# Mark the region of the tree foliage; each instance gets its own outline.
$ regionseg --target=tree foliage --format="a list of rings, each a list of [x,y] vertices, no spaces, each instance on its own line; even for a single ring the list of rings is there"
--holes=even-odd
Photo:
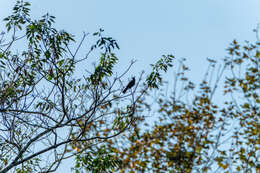
[[[185,59],[180,60],[175,72],[173,79],[173,87],[169,95],[165,88],[153,97],[157,103],[154,105],[150,105],[149,109],[157,108],[154,114],[154,122],[150,119],[143,120],[143,124],[138,124],[136,130],[119,140],[118,138],[111,140],[111,150],[114,151],[117,158],[122,160],[122,165],[119,172],[260,172],[260,100],[259,96],[260,86],[260,56],[259,43],[251,44],[248,42],[242,47],[235,39],[228,49],[228,55],[220,64],[212,59],[208,59],[209,65],[204,77],[198,87],[188,79],[186,73],[190,69],[184,64]]]
[[[151,79],[146,79],[154,85],[147,84],[141,85],[142,80],[145,80],[144,74],[140,73],[136,86],[129,92],[123,95],[122,90],[127,81],[125,80],[129,70],[135,62],[133,60],[121,74],[114,69],[119,60],[114,51],[119,49],[118,43],[113,38],[105,36],[103,28],[92,34],[92,39],[95,40],[94,45],[89,45],[89,51],[83,52],[86,56],[78,55],[89,34],[84,34],[77,47],[74,36],[64,30],[55,29],[55,17],[47,14],[37,21],[30,17],[30,3],[18,0],[10,16],[4,19],[7,33],[2,32],[0,43],[0,76],[1,80],[0,99],[0,173],[11,171],[20,172],[55,172],[63,160],[74,157],[76,161],[75,171],[80,172],[79,168],[83,165],[85,169],[93,172],[108,171],[122,163],[107,152],[106,141],[116,137],[135,125],[139,110],[136,103],[145,98],[145,91],[156,87],[161,74]],[[167,61],[159,64],[165,68],[171,65],[173,56],[166,56]],[[83,151],[87,153],[84,157],[79,154]],[[94,69],[90,64],[95,62]],[[89,59],[94,56],[96,61]],[[83,149],[82,145],[88,146]]]
[[[55,26],[55,17],[47,14],[38,20],[33,20],[30,15],[30,2],[17,1],[10,16],[4,19],[7,33],[2,32],[0,39],[0,132],[0,172],[55,172],[64,159],[74,159],[75,163],[73,169],[76,173],[83,172],[194,172],[260,172],[260,100],[259,96],[260,80],[260,58],[259,42],[252,44],[248,42],[241,46],[235,39],[227,50],[228,56],[220,63],[208,58],[209,67],[201,81],[197,87],[187,76],[189,69],[185,64],[185,59],[180,59],[177,63],[173,63],[174,55],[163,55],[155,64],[151,64],[151,73],[146,76],[144,72],[140,73],[132,89],[123,94],[122,90],[128,82],[125,78],[130,77],[129,72],[135,61],[130,62],[123,72],[117,71],[115,67],[121,59],[115,55],[120,46],[114,38],[105,36],[103,28],[91,35],[92,45],[86,44],[85,40],[91,36],[84,33],[82,39],[77,42],[73,35],[63,30],[58,30]],[[171,67],[175,68],[175,73],[167,85],[162,75]],[[82,47],[88,45],[89,50],[85,52]],[[169,93],[167,89],[170,83],[172,87]],[[151,90],[157,91],[153,96]],[[256,31],[258,36],[259,27]]]

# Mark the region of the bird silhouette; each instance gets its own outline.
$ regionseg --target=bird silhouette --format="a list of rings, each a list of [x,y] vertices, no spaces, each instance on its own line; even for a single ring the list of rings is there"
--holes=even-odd
[[[135,84],[135,77],[132,78],[132,79],[127,85],[123,91],[124,94],[128,89],[132,88]]]

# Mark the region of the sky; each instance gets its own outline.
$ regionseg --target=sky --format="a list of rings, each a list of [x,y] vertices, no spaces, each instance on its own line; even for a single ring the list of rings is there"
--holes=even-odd
[[[199,0],[195,1],[189,0],[164,0],[160,1],[152,0],[133,0],[129,1],[115,0],[104,1],[98,0],[83,0],[71,1],[65,0],[61,1],[47,0],[31,0],[32,8],[32,16],[36,18],[41,16],[48,12],[56,17],[56,24],[58,28],[64,29],[80,38],[83,32],[93,33],[100,28],[104,29],[106,34],[116,39],[119,43],[120,49],[117,53],[120,63],[123,67],[133,59],[137,60],[136,64],[131,72],[137,74],[141,71],[149,68],[149,64],[156,62],[161,55],[166,54],[172,54],[178,58],[187,58],[187,64],[191,69],[191,77],[196,81],[200,81],[206,69],[207,65],[206,58],[214,58],[221,61],[226,55],[226,49],[234,38],[241,42],[248,40],[254,42],[256,39],[253,30],[260,21],[260,0]],[[0,0],[0,20],[9,15],[16,0]],[[0,23],[0,31],[4,30],[3,23]],[[166,77],[171,80],[171,73]],[[65,170],[65,166],[58,171]]]
[[[132,58],[138,60],[135,67],[134,72],[149,68],[149,64],[156,62],[161,55],[166,54],[173,54],[178,58],[183,57],[187,59],[187,64],[192,68],[192,75],[199,78],[206,68],[207,62],[204,60],[209,57],[221,60],[227,55],[225,50],[233,39],[243,42],[245,40],[255,41],[255,35],[252,31],[260,20],[260,10],[259,12],[260,1],[254,0],[208,0],[190,1],[184,0],[180,1],[174,0],[168,0],[160,1],[150,0],[136,1],[138,0],[124,1],[117,0],[103,1],[99,0],[93,1],[86,0],[68,1],[61,1],[45,0],[31,0],[32,6],[32,15],[37,18],[48,12],[52,15],[56,16],[56,24],[60,29],[64,29],[80,38],[83,32],[93,33],[100,28],[104,29],[106,34],[116,39],[121,49],[117,54],[122,64],[128,64]],[[14,0],[0,0],[0,19],[10,14]],[[1,29],[3,23],[0,23]]]

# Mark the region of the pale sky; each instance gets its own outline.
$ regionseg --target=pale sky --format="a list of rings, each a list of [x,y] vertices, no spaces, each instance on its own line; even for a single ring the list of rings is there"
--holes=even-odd
[[[127,1],[113,0],[108,1],[94,0],[96,1],[84,0],[71,1],[65,0],[61,1],[47,0],[31,0],[32,6],[32,14],[39,17],[47,12],[56,17],[56,24],[60,29],[64,29],[78,37],[82,36],[83,31],[92,33],[96,31],[101,27],[104,29],[106,34],[116,39],[121,49],[117,54],[123,64],[134,58],[138,60],[136,67],[141,69],[156,61],[162,54],[172,54],[178,57],[187,57],[188,63],[194,70],[192,74],[196,71],[198,75],[204,73],[203,65],[206,65],[204,60],[208,57],[212,57],[218,59],[222,59],[226,54],[225,50],[233,39],[237,39],[240,41],[248,40],[255,41],[255,35],[252,31],[260,20],[260,0],[205,0],[191,1],[185,0],[166,0],[162,1],[150,0],[144,0],[140,1],[136,0]],[[14,0],[0,0],[0,20],[10,13]],[[1,22],[0,26],[3,26]]]
[[[56,23],[59,29],[63,29],[79,37],[82,35],[83,31],[92,33],[96,31],[101,27],[104,29],[106,34],[116,39],[121,49],[117,54],[121,64],[128,63],[133,58],[138,60],[132,72],[138,72],[149,67],[148,65],[155,62],[163,54],[174,54],[177,58],[184,57],[187,59],[187,65],[191,67],[192,72],[191,76],[199,82],[206,69],[207,65],[205,59],[208,57],[220,60],[227,55],[225,50],[233,39],[243,42],[246,40],[255,41],[255,33],[252,31],[260,21],[260,0],[254,0],[172,0],[134,0],[128,1],[124,0],[78,0],[71,1],[65,0],[61,1],[47,0],[30,0],[32,7],[32,16],[41,16],[48,12],[52,15],[56,16]],[[0,18],[1,20],[9,14],[15,1],[13,0],[0,0]],[[58,170],[59,172],[65,171],[66,166]],[[0,31],[3,31],[3,23],[0,23]],[[169,74],[168,78],[171,79]]]

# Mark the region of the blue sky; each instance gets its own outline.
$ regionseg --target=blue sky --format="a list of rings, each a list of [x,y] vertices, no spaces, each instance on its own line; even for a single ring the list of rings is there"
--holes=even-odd
[[[95,0],[78,0],[71,1],[65,0],[61,1],[47,0],[31,0],[32,6],[32,15],[38,17],[48,12],[56,17],[57,28],[64,29],[80,38],[83,31],[92,33],[102,27],[107,35],[111,36],[117,40],[121,49],[117,54],[122,64],[128,63],[133,58],[138,60],[132,72],[138,72],[149,67],[149,64],[153,63],[163,54],[173,54],[178,58],[183,57],[187,59],[187,65],[191,67],[192,72],[191,75],[196,81],[200,81],[206,69],[207,62],[204,60],[209,57],[221,60],[227,55],[225,50],[233,39],[243,42],[244,40],[255,41],[255,35],[252,31],[260,21],[260,0],[219,0],[164,0],[160,1],[150,0],[133,0],[129,1],[111,0],[107,1]],[[9,15],[15,1],[13,0],[0,0],[0,20]],[[3,31],[3,23],[0,23],[0,31]],[[170,80],[171,75],[167,76]]]
[[[33,16],[38,17],[48,12],[56,17],[56,24],[60,29],[64,29],[73,34],[80,37],[83,31],[92,33],[102,27],[107,35],[111,36],[118,41],[121,49],[117,54],[120,59],[121,63],[127,63],[133,58],[138,60],[135,71],[139,71],[150,64],[154,62],[163,54],[172,54],[178,57],[183,57],[187,58],[188,64],[193,70],[193,75],[199,76],[204,72],[206,63],[204,60],[208,57],[212,57],[218,59],[222,59],[226,54],[225,50],[231,41],[236,38],[240,41],[248,40],[255,41],[255,35],[252,31],[260,20],[260,1],[256,0],[202,0],[196,1],[178,0],[168,0],[160,1],[150,0],[136,1],[138,0],[124,1],[117,0],[103,1],[99,0],[93,1],[85,0],[69,1],[65,1],[41,0],[31,0]],[[1,9],[0,14],[0,19],[11,13],[10,10],[15,1],[7,0],[1,0],[0,5]]]

